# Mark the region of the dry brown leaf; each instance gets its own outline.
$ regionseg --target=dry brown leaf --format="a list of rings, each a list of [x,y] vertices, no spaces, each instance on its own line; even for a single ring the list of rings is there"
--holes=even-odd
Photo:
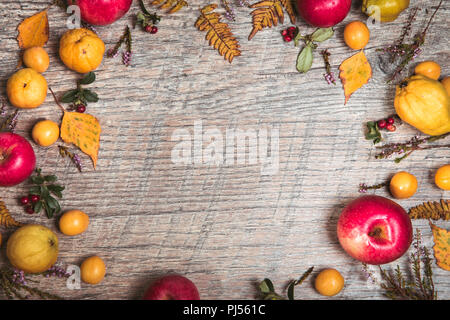
[[[18,222],[13,218],[12,217],[4,202],[0,200],[0,225],[6,227],[6,228],[15,227],[19,227],[23,225],[22,223]]]
[[[254,37],[256,33],[266,27],[278,26],[278,22],[283,23],[284,21],[283,6],[281,0],[273,0],[275,1],[266,0],[254,4],[249,7],[255,9],[252,13],[251,11],[253,28],[248,38],[249,41]],[[288,3],[288,0],[285,0],[285,3]]]
[[[290,22],[293,24],[297,23],[296,22],[296,16],[294,7],[292,3],[292,0],[280,0],[281,3],[285,10],[288,14],[290,18]]]
[[[345,98],[345,104],[346,104],[351,95],[369,81],[372,75],[372,70],[370,65],[363,51],[360,52],[347,59],[341,64],[339,68],[340,72],[340,78],[344,88]]]
[[[47,43],[49,36],[49,25],[48,21],[47,10],[44,10],[32,16],[27,18],[20,23],[17,29],[19,33],[17,39],[20,48],[25,49],[36,46],[42,47]]]
[[[445,229],[440,228],[433,224],[434,223],[429,222],[430,226],[432,230],[435,245],[433,246],[434,254],[436,261],[437,265],[441,268],[445,270],[450,271],[450,232]]]
[[[446,220],[450,220],[450,200],[441,199],[440,202],[433,202],[429,201],[417,206],[410,209],[409,211],[409,215],[411,219],[425,219],[440,220],[438,219]]]
[[[71,112],[65,111],[64,114],[61,126],[60,134],[63,141],[74,144],[83,152],[90,156],[93,162],[94,167],[95,169],[98,158],[98,152],[100,144],[100,138],[101,128],[99,122],[94,116],[85,113]]]
[[[201,14],[194,25],[201,31],[207,31],[206,40],[209,40],[209,45],[217,49],[222,56],[231,63],[235,56],[240,56],[239,44],[237,40],[233,35],[229,27],[226,23],[221,22],[221,18],[219,14],[211,11],[217,8],[217,4],[211,4],[204,7],[200,10]]]
[[[155,0],[150,3],[150,4],[155,6],[159,6],[159,9],[170,9],[166,12],[170,14],[178,11],[185,6],[189,6],[188,5],[187,1],[183,0]]]

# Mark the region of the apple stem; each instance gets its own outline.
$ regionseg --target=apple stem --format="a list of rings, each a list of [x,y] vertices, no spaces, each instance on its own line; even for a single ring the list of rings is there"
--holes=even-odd
[[[369,231],[369,236],[374,237],[378,237],[380,236],[382,232],[381,228],[377,228],[379,227],[376,228],[370,232]]]

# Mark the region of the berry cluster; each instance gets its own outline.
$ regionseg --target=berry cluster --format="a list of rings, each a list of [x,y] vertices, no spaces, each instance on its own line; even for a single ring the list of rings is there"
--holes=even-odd
[[[31,214],[35,213],[34,209],[33,208],[33,204],[38,202],[40,199],[39,195],[35,195],[31,194],[27,196],[23,196],[20,200],[20,202],[25,208],[25,212],[29,214]]]
[[[151,34],[155,34],[159,31],[158,30],[157,26],[153,25],[148,25],[144,27],[145,31]]]
[[[385,129],[391,132],[393,132],[396,130],[395,121],[394,117],[388,117],[390,118],[378,120],[377,124],[379,129]]]
[[[285,42],[291,42],[296,36],[298,32],[298,30],[297,28],[293,26],[283,30],[281,33]]]

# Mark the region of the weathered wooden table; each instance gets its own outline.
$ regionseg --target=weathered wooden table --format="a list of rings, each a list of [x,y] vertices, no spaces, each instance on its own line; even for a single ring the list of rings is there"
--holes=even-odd
[[[382,292],[366,280],[359,263],[349,257],[339,246],[336,235],[336,223],[341,209],[351,200],[359,196],[358,185],[362,183],[374,184],[384,181],[397,171],[406,170],[417,176],[420,190],[413,198],[398,202],[406,208],[450,196],[433,185],[433,174],[438,167],[448,163],[449,149],[417,152],[399,164],[389,160],[374,160],[375,148],[364,137],[365,122],[393,114],[394,85],[386,85],[386,76],[379,67],[377,49],[393,43],[399,36],[408,16],[407,12],[393,23],[371,26],[371,40],[365,51],[373,68],[373,78],[344,105],[344,95],[339,79],[337,85],[328,85],[324,79],[324,62],[317,50],[312,70],[306,74],[299,74],[294,68],[299,49],[281,39],[280,32],[287,24],[261,31],[249,42],[247,37],[251,30],[250,9],[236,6],[236,21],[229,24],[241,45],[242,55],[229,64],[204,40],[205,34],[195,29],[194,23],[204,2],[190,1],[190,6],[173,15],[162,14],[158,34],[151,35],[136,28],[133,32],[133,64],[126,68],[119,57],[105,60],[97,71],[97,81],[91,86],[100,96],[100,102],[88,105],[88,112],[99,118],[103,129],[97,170],[93,170],[89,158],[83,154],[84,171],[80,174],[69,160],[60,157],[56,146],[45,149],[34,146],[37,156],[37,165],[46,173],[55,173],[66,187],[62,203],[64,210],[76,208],[86,211],[92,219],[88,231],[75,238],[60,234],[60,261],[65,264],[78,264],[86,257],[97,254],[107,262],[107,275],[102,283],[95,286],[83,284],[80,290],[67,290],[64,280],[42,280],[42,287],[68,298],[81,299],[139,299],[150,282],[162,274],[177,272],[185,275],[196,283],[204,299],[254,299],[256,294],[256,283],[266,277],[271,278],[282,293],[288,281],[299,276],[310,266],[315,266],[315,276],[321,268],[334,267],[343,273],[346,283],[345,288],[335,299],[382,299]],[[178,164],[179,141],[174,138],[192,139],[192,146],[200,141],[194,134],[194,123],[202,126],[205,154],[211,151],[208,133],[216,136],[215,143],[226,142],[226,131],[233,129],[252,132],[280,133],[268,141],[279,142],[278,169],[266,171],[259,157],[240,163],[198,163],[202,159],[185,157],[187,165]],[[4,97],[6,80],[14,72],[19,56],[16,27],[21,20],[45,8],[49,1],[22,1],[0,0],[0,49],[2,64],[0,71],[0,92]],[[67,13],[56,7],[49,9],[50,39],[46,47],[51,57],[51,66],[44,76],[58,96],[73,87],[79,76],[66,68],[58,58],[58,40],[66,28]],[[443,67],[442,74],[449,75],[449,3],[445,1],[429,32],[420,60],[433,59]],[[351,14],[336,29],[335,37],[319,45],[319,49],[329,48],[333,72],[337,78],[339,64],[354,53],[342,41],[344,22],[367,19],[354,4]],[[17,220],[41,223],[57,231],[56,222],[43,216],[27,216],[18,203],[18,198],[26,194],[27,184],[1,189],[1,195]],[[46,102],[36,110],[21,111],[17,132],[29,138],[32,126],[39,117],[60,121],[61,115],[49,92]],[[135,2],[127,16],[111,26],[97,28],[98,33],[110,49],[139,10]],[[450,298],[450,279],[447,271],[434,267],[439,298]],[[322,299],[314,289],[312,276],[296,293],[297,298]],[[404,124],[386,141],[405,141],[417,132]],[[425,245],[432,247],[432,237],[427,221],[413,221],[414,226],[422,231]],[[414,25],[413,32],[422,27],[431,13],[421,11]],[[411,6],[434,8],[439,1],[412,1]],[[298,20],[301,33],[309,33],[314,29]],[[404,258],[399,263],[406,268],[408,259]],[[385,190],[377,190],[377,194],[389,196]],[[1,260],[6,261],[4,244]],[[255,156],[256,149],[245,152]],[[438,225],[449,228],[442,220]],[[242,160],[243,153],[235,156]]]

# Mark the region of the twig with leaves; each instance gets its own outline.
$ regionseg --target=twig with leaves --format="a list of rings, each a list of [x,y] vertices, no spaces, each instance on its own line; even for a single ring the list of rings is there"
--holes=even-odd
[[[400,162],[409,156],[415,151],[420,150],[434,149],[443,148],[450,148],[450,144],[441,145],[437,145],[421,146],[424,144],[431,143],[445,138],[450,135],[450,132],[445,134],[436,136],[431,136],[422,138],[415,136],[408,141],[403,143],[390,143],[376,148],[381,150],[381,152],[375,155],[375,159],[385,159],[390,157],[394,155],[402,155],[399,157],[395,158],[395,164]]]
[[[157,29],[157,27],[155,30],[155,26],[160,22],[161,18],[161,17],[154,13],[153,14],[148,11],[145,6],[143,1],[139,0],[139,3],[141,11],[136,15],[136,23],[140,25],[146,32],[152,33],[156,33]]]
[[[261,295],[264,300],[286,300],[286,298],[278,294],[275,290],[273,284],[271,280],[266,277],[259,285],[259,290]],[[288,286],[287,291],[287,298],[290,300],[294,300],[294,291],[295,287],[302,284],[310,275],[315,267],[310,267],[299,279],[291,281]]]
[[[82,85],[88,85],[93,83],[96,79],[95,72],[90,72],[86,74],[81,78],[77,82],[77,87],[78,88],[66,91],[60,99],[61,102],[66,103],[72,103],[71,107],[67,110],[75,110],[81,113],[85,112],[86,107],[89,102],[98,102],[99,98],[96,93],[88,89],[83,88]]]
[[[306,35],[301,35],[299,31],[294,40],[295,47],[299,46],[299,41],[302,40],[304,41],[305,45],[298,55],[296,66],[298,72],[303,73],[309,71],[312,65],[313,61],[313,51],[317,48],[318,44],[316,43],[325,41],[331,38],[334,34],[333,28],[317,28],[312,34]]]
[[[41,169],[38,168],[35,175],[31,176],[30,180],[33,185],[29,190],[29,194],[39,196],[39,200],[33,204],[33,209],[35,213],[39,213],[43,209],[49,219],[60,212],[61,210],[60,204],[56,198],[52,196],[52,194],[61,200],[62,197],[62,192],[65,188],[65,187],[55,183],[57,181],[57,177],[54,175],[42,175]]]

